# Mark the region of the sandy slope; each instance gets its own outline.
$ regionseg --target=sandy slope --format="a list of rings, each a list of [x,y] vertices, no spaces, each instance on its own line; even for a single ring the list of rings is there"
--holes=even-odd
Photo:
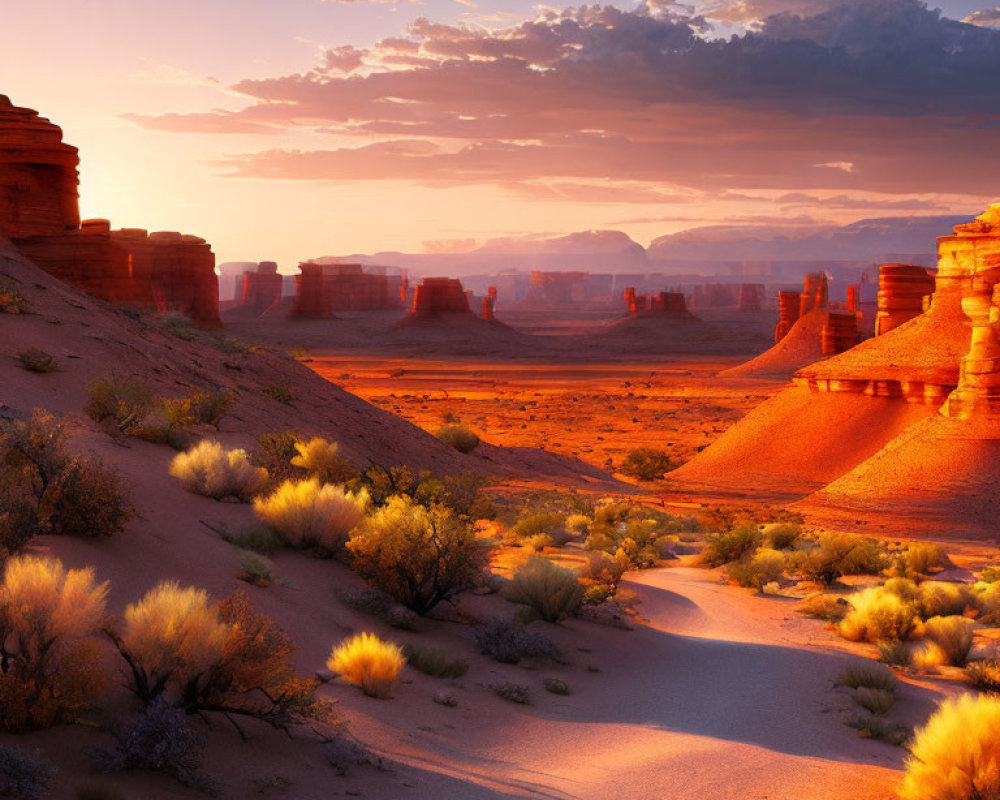
[[[787,499],[800,498],[837,478],[877,452],[897,435],[915,423],[933,414],[934,408],[894,400],[843,393],[811,392],[807,387],[793,386],[765,401],[732,427],[707,449],[668,476],[667,485],[671,491],[723,491],[739,496],[767,495]]]
[[[830,313],[824,309],[814,309],[796,321],[782,340],[748,362],[725,371],[721,375],[731,377],[760,378],[791,377],[796,370],[822,360],[821,331]]]

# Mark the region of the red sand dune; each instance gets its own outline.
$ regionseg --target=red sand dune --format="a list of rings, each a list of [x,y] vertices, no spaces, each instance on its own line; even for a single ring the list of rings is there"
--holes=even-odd
[[[822,330],[830,312],[826,309],[816,308],[799,318],[781,340],[765,352],[742,365],[724,371],[719,375],[728,377],[767,378],[783,377],[789,378],[796,370],[819,361],[824,358],[822,351]]]

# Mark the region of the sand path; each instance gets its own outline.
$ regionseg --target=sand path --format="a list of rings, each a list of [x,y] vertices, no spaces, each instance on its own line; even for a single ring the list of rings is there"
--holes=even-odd
[[[536,704],[522,709],[485,694],[475,702],[485,707],[458,713],[472,725],[422,718],[420,728],[403,733],[397,720],[394,737],[378,725],[368,729],[392,757],[457,782],[429,780],[442,795],[466,798],[531,797],[589,800],[713,800],[717,798],[868,800],[893,797],[905,752],[880,742],[861,739],[843,722],[852,711],[850,697],[831,683],[850,658],[820,624],[797,616],[790,601],[757,597],[719,583],[714,572],[682,567],[640,573],[630,583],[650,624],[628,632],[571,622],[588,642],[587,653],[571,653],[574,671],[565,676],[574,693],[563,698],[536,691]],[[933,699],[927,691],[907,685],[898,706],[906,715],[918,718],[929,713]],[[497,670],[528,683],[522,669]]]

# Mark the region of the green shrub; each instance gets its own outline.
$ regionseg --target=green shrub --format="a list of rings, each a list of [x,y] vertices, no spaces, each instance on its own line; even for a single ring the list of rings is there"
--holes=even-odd
[[[510,601],[529,606],[545,621],[554,623],[575,612],[582,602],[584,591],[575,571],[558,565],[544,558],[534,557],[518,568],[504,591],[504,596]]]
[[[665,451],[652,448],[636,448],[628,452],[618,471],[629,477],[645,482],[660,480],[666,472],[670,472],[678,466],[677,462]]]
[[[531,705],[530,689],[528,686],[511,682],[502,682],[489,685],[490,687],[499,697],[510,702],[523,705]]]
[[[473,587],[481,580],[488,555],[470,526],[456,519],[446,508],[427,509],[405,496],[389,497],[386,505],[373,511],[355,530],[347,544],[356,571],[418,614],[423,614],[460,591]]]
[[[519,539],[529,538],[541,534],[550,534],[555,530],[563,527],[566,518],[563,514],[551,512],[530,514],[519,519],[512,529],[513,535]]]
[[[470,453],[478,447],[480,440],[478,436],[472,431],[462,425],[454,424],[445,424],[436,431],[435,436],[444,443],[452,447],[459,452],[465,454]]]
[[[267,396],[279,402],[286,404],[290,404],[294,399],[294,394],[287,384],[282,383],[270,385],[262,388],[262,392]]]
[[[762,543],[762,534],[756,525],[746,523],[728,532],[711,537],[706,543],[701,555],[702,562],[708,566],[715,567],[739,560],[756,551]]]
[[[780,551],[766,548],[761,548],[753,555],[736,562],[731,562],[727,567],[727,573],[729,577],[741,586],[761,590],[769,583],[780,581],[784,575],[785,557]]]
[[[177,338],[187,342],[194,341],[198,336],[198,330],[193,326],[192,322],[187,316],[175,311],[168,311],[160,317],[160,323],[166,331]]]
[[[467,673],[469,666],[465,660],[452,657],[447,651],[433,647],[411,644],[405,644],[402,650],[408,664],[422,673],[439,678],[459,678]]]
[[[973,632],[976,624],[970,619],[960,616],[935,616],[925,622],[924,631],[925,638],[935,644],[941,651],[949,664],[960,667],[965,666],[973,641]]]
[[[219,423],[231,412],[235,405],[235,397],[227,392],[214,391],[197,393],[188,397],[162,399],[161,404],[170,429],[179,429],[195,424],[208,424],[218,428]]]
[[[18,360],[21,367],[31,372],[40,373],[50,373],[55,371],[57,367],[54,357],[46,352],[36,348],[32,348],[18,352]]]
[[[273,583],[272,562],[266,557],[249,550],[242,550],[239,555],[240,567],[238,579],[259,587],[265,588]]]
[[[498,511],[490,498],[484,491],[489,482],[488,477],[470,470],[457,475],[436,476],[423,470],[418,476],[417,484],[412,490],[412,496],[419,503],[429,508],[435,505],[447,507],[458,519],[473,522],[480,519],[494,519]]]
[[[83,411],[96,422],[111,424],[121,432],[127,434],[136,431],[155,409],[157,404],[156,395],[150,387],[138,381],[113,375],[100,379],[86,387],[88,399]]]

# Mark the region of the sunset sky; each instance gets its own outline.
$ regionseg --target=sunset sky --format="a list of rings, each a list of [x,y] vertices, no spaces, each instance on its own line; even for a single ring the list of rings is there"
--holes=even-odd
[[[974,212],[1000,194],[1000,33],[1000,11],[969,0],[942,0],[940,17],[912,0],[718,0],[692,5],[659,0],[606,6],[547,7],[517,0],[419,0],[408,2],[358,0],[4,0],[0,92],[54,120],[81,151],[82,214],[110,218],[116,227],[184,230],[210,239],[221,261],[275,259],[289,272],[299,260],[320,255],[387,250],[442,251],[472,247],[492,237],[616,227],[640,242],[696,225],[737,222],[794,228],[875,216]]]

